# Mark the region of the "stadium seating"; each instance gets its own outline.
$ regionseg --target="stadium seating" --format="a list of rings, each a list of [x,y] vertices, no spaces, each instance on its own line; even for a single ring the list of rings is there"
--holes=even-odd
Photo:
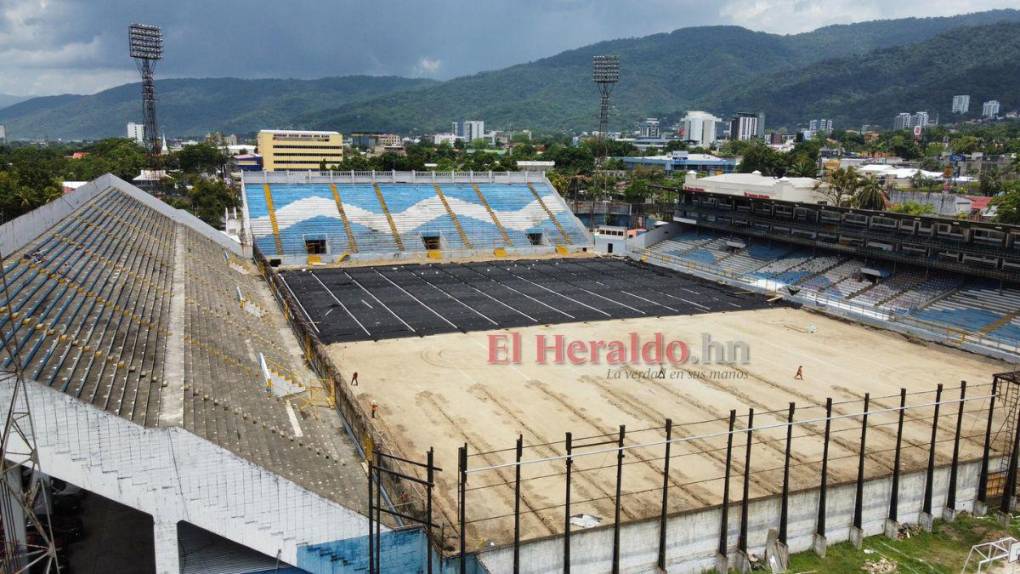
[[[1020,290],[1009,288],[1000,290],[998,283],[979,281],[966,282],[962,276],[939,271],[918,269],[901,265],[896,271],[880,263],[824,254],[810,255],[792,245],[770,245],[754,243],[736,252],[727,247],[727,236],[703,229],[686,231],[648,247],[647,253],[693,266],[705,272],[721,274],[750,284],[765,285],[774,288],[794,283],[801,288],[800,295],[812,299],[844,300],[859,308],[880,310],[908,315],[929,323],[986,337],[1002,343],[1020,346]],[[878,282],[859,274],[861,267],[871,267],[884,275]]]
[[[253,265],[228,254],[219,244],[189,225],[178,223],[122,191],[109,188],[44,232],[7,262],[7,295],[14,317],[0,313],[0,332],[5,339],[0,361],[6,369],[19,360],[27,378],[145,427],[162,426],[170,404],[182,405],[182,427],[323,495],[335,495],[348,489],[335,465],[340,451],[325,424],[303,416],[298,431],[293,416],[301,401],[271,393],[261,369],[261,356],[277,380],[293,381],[293,390],[319,383],[305,369],[296,343],[286,347],[287,324]],[[184,346],[171,357],[171,321],[180,320],[178,335]],[[180,312],[171,311],[174,298],[181,298]],[[206,234],[220,233],[205,227]]]
[[[263,184],[249,183],[245,188],[249,224],[256,246],[267,255],[306,255],[306,239],[325,239],[332,255],[352,251],[337,204],[338,199],[346,215],[359,253],[390,253],[400,251],[425,251],[428,247],[425,237],[439,237],[441,249],[491,249],[495,247],[525,248],[534,245],[586,245],[589,240],[583,227],[551,186],[543,182],[534,184],[459,183],[423,184],[382,183],[378,184],[337,184],[337,199],[328,184],[270,184],[271,211]]]

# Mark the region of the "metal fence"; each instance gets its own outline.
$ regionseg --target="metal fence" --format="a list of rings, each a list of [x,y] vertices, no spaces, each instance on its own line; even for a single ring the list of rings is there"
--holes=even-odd
[[[1016,388],[1017,380],[996,379],[994,383],[947,388],[940,384],[932,391],[888,395],[803,405],[770,410],[753,409],[710,420],[666,421],[661,427],[632,429],[621,426],[613,432],[579,437],[567,432],[562,441],[530,444],[522,433],[512,447],[473,453],[466,444],[459,448],[457,476],[459,555],[498,546],[513,545],[514,573],[520,568],[520,544],[537,538],[562,537],[565,572],[571,563],[571,533],[590,528],[613,528],[613,570],[620,568],[620,526],[629,521],[659,520],[659,568],[666,568],[666,518],[690,510],[720,505],[722,525],[728,524],[731,505],[739,504],[741,519],[737,549],[747,552],[749,500],[780,495],[783,505],[777,525],[780,542],[786,544],[789,495],[799,490],[819,489],[817,531],[825,535],[827,510],[826,491],[835,484],[857,484],[853,526],[861,527],[862,485],[869,479],[892,476],[893,492],[887,518],[897,521],[899,480],[901,473],[923,470],[926,474],[922,511],[931,515],[935,467],[949,467],[950,478],[945,507],[957,508],[957,468],[963,461],[982,461],[978,500],[986,504],[988,497],[1016,491]],[[720,526],[719,554],[726,555],[731,545],[726,527]],[[1002,497],[1002,511],[1009,511],[1010,497]]]

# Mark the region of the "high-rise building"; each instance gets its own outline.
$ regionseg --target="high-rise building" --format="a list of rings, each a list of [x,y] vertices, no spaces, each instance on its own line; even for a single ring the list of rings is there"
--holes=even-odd
[[[982,116],[988,118],[992,118],[996,117],[999,113],[1000,109],[1000,102],[997,100],[990,100],[983,103],[982,108]]]
[[[913,115],[911,123],[911,127],[919,127],[923,129],[927,128],[929,124],[929,115],[927,111],[918,111]]]
[[[702,147],[710,147],[716,140],[716,122],[720,122],[720,118],[703,111],[689,111],[681,121],[682,138],[686,141],[693,142]]]
[[[969,109],[970,95],[954,95],[952,102],[952,112],[955,113],[964,114],[968,113]]]
[[[814,132],[818,131],[819,123],[817,119],[813,119],[809,121],[809,131]]]
[[[640,136],[646,138],[656,138],[660,137],[660,124],[658,118],[646,118],[640,127]]]
[[[330,131],[266,130],[261,130],[257,137],[258,150],[262,157],[265,171],[289,170],[318,170],[324,163],[328,168],[343,161],[343,139],[341,133]]]
[[[758,137],[759,129],[759,115],[752,113],[738,112],[730,122],[730,139],[736,141],[747,141]]]
[[[0,145],[5,145],[7,142],[6,130],[5,125],[1,124],[0,125]]]
[[[461,123],[461,131],[459,135],[467,142],[483,138],[485,134],[484,121],[476,120],[466,120]]]
[[[894,122],[894,130],[901,130],[910,129],[912,126],[913,116],[909,113],[905,112],[901,112],[895,117]]]
[[[144,124],[129,122],[126,127],[127,138],[133,140],[141,145],[145,145],[145,128]]]

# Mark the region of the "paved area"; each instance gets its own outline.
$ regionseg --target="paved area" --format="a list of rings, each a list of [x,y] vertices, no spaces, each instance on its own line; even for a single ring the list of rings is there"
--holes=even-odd
[[[791,475],[793,489],[818,486],[825,398],[833,397],[835,416],[860,413],[865,392],[873,395],[872,410],[897,406],[900,386],[910,390],[904,435],[903,468],[911,470],[925,467],[933,413],[930,406],[937,383],[946,385],[946,398],[957,396],[960,380],[970,381],[970,397],[986,396],[992,373],[1010,370],[1005,364],[968,353],[910,341],[901,336],[790,307],[663,317],[635,317],[612,321],[579,322],[479,332],[441,334],[427,338],[338,343],[329,347],[333,359],[348,379],[358,370],[360,385],[353,389],[367,411],[377,402],[377,424],[401,455],[418,459],[433,446],[440,472],[437,509],[447,523],[456,525],[457,448],[467,443],[469,454],[468,547],[512,539],[513,464],[515,440],[520,432],[525,442],[523,475],[522,526],[524,539],[561,533],[563,517],[565,432],[574,433],[573,514],[586,514],[603,524],[612,523],[616,470],[615,446],[619,425],[626,425],[625,445],[656,445],[628,450],[623,473],[623,521],[657,516],[661,501],[663,424],[668,416],[674,423],[674,436],[686,439],[673,445],[670,474],[670,512],[718,504],[721,500],[726,421],[730,409],[738,409],[737,429],[746,427],[747,408],[756,408],[755,427],[776,425],[755,433],[749,488],[752,498],[780,491],[788,402],[797,402],[797,420],[815,420],[795,428]],[[607,365],[604,355],[600,364],[539,364],[536,358],[536,336],[608,341],[638,335],[643,342],[657,334],[689,343],[690,359],[685,365]],[[830,484],[855,480],[860,418],[847,416],[831,423]],[[869,477],[889,474],[895,441],[896,413],[884,410],[870,416],[866,473]],[[966,403],[961,450],[964,459],[979,457],[986,417],[987,399]],[[520,364],[489,364],[489,335],[520,335],[522,350]],[[714,343],[745,343],[750,359],[730,365],[708,364],[703,337],[707,334]],[[956,405],[945,405],[940,413],[938,465],[950,462]],[[739,499],[745,439],[738,435],[734,445],[732,500]],[[798,367],[803,365],[803,381],[793,378]]]
[[[769,307],[760,296],[742,293],[734,289],[642,263],[613,259],[555,259],[543,260],[481,262],[462,264],[383,266],[348,269],[320,269],[286,272],[282,275],[324,343],[397,338],[494,329],[614,319],[682,315]]]

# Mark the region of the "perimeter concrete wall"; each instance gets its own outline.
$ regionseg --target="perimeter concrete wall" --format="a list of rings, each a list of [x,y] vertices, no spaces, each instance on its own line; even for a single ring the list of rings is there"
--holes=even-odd
[[[721,506],[708,509],[681,513],[668,518],[666,535],[666,567],[670,574],[698,573],[714,568],[721,529]],[[639,573],[656,572],[659,543],[659,520],[651,520],[623,525],[621,529],[621,571]],[[612,570],[613,532],[612,526],[573,532],[571,539],[571,571],[577,573],[602,573]],[[791,494],[789,501],[788,542],[791,553],[810,550],[817,525],[819,489],[812,489]],[[856,495],[856,484],[850,483],[828,487],[826,510],[826,537],[829,545],[848,540]],[[778,528],[781,502],[780,496],[749,501],[748,524],[748,551],[763,556],[768,529]],[[891,494],[891,476],[866,481],[863,490],[863,529],[866,535],[881,534],[888,514]],[[556,537],[521,544],[521,572],[534,574],[563,570],[563,537]],[[924,471],[901,475],[898,511],[900,523],[916,523],[923,504],[925,477]],[[980,461],[959,464],[957,510],[971,510],[976,499]],[[493,574],[512,572],[513,547],[503,547],[479,554],[479,562]],[[935,516],[940,517],[947,498],[950,468],[942,467],[935,470],[932,508]],[[730,506],[728,521],[728,545],[731,562],[735,558],[740,527],[741,505],[736,503]]]

